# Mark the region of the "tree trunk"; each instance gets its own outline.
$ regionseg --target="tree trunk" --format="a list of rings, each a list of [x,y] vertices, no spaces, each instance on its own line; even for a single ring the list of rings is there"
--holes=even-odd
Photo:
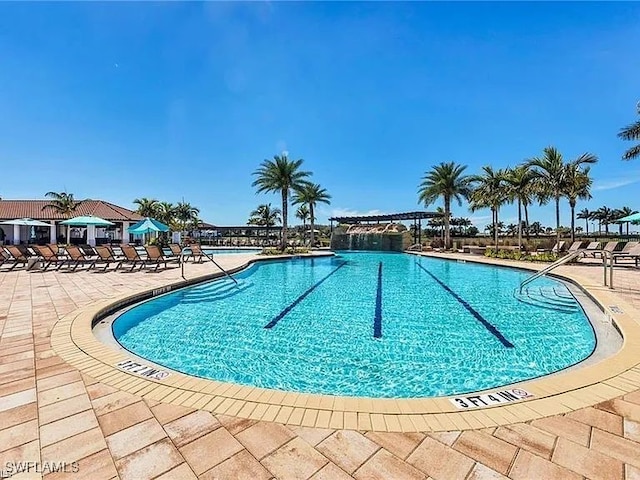
[[[494,207],[492,207],[492,215],[493,219],[494,235],[495,246],[496,252],[498,249],[498,209]]]
[[[571,214],[571,242],[573,243],[575,240],[575,200],[571,201],[570,200]]]
[[[528,207],[527,203],[524,203],[525,220],[526,232],[526,236],[527,240],[530,240],[530,229],[528,213]]]
[[[315,223],[314,212],[314,208],[312,204],[309,204],[310,218],[310,226],[311,230],[310,235],[310,249],[313,249],[314,243],[314,227]]]
[[[521,252],[522,242],[522,204],[519,198],[518,200],[518,248]]]
[[[307,217],[303,218],[303,245],[307,244],[306,243],[306,218]]]
[[[557,240],[556,247],[558,250],[558,254],[559,252],[560,237],[561,238],[559,227],[560,229],[560,212],[559,205],[560,197],[556,195],[555,199],[556,207],[556,228],[557,236],[556,234]]]
[[[284,251],[286,249],[287,241],[287,227],[288,205],[288,190],[282,190],[282,220],[283,228],[282,226],[281,245],[281,251]]]
[[[619,225],[619,235],[622,236],[623,232],[623,225],[621,222]]]
[[[608,227],[609,223],[605,221],[605,233],[608,237],[609,233]]]
[[[447,249],[451,248],[450,241],[450,197],[445,196],[444,201],[445,219],[444,217],[444,248]]]
[[[589,234],[588,218],[585,218],[586,232],[587,237]]]

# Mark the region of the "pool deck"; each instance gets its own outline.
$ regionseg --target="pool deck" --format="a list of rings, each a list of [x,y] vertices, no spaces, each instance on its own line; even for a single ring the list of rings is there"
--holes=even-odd
[[[220,384],[174,373],[159,383],[113,368],[124,355],[98,343],[89,330],[94,313],[122,298],[180,282],[179,268],[154,273],[32,272],[0,272],[0,471],[10,462],[38,462],[39,470],[47,470],[48,462],[78,462],[78,473],[51,473],[47,478],[133,479],[150,478],[288,479],[393,478],[475,479],[488,478],[541,479],[640,479],[640,319],[640,269],[615,268],[615,291],[602,286],[602,268],[595,265],[561,267],[556,271],[575,280],[607,308],[627,337],[622,352],[599,365],[524,384],[537,396],[534,400],[459,413],[448,400],[382,401],[383,411],[377,411],[377,401],[335,398],[329,406],[321,396],[284,394],[275,399],[272,391]],[[225,268],[238,267],[255,257],[248,253],[215,258]],[[187,279],[214,273],[215,267],[206,263],[185,266]],[[429,254],[449,258],[532,267],[528,264],[497,261],[469,255]],[[42,478],[32,467],[31,473],[15,474],[13,478]]]

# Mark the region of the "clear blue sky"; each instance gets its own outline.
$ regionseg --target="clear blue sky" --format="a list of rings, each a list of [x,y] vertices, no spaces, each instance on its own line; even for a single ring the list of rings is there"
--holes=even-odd
[[[46,191],[70,191],[80,198],[99,198],[130,207],[134,198],[144,196],[174,202],[184,199],[199,207],[205,220],[219,225],[245,223],[249,213],[258,203],[279,203],[278,197],[254,194],[251,174],[262,160],[285,150],[304,164],[333,196],[332,206],[320,210],[320,222],[333,213],[417,210],[417,189],[422,173],[435,163],[451,160],[469,165],[469,174],[488,164],[501,168],[539,154],[544,146],[554,144],[570,159],[588,150],[601,158],[594,168],[594,200],[578,206],[594,209],[600,206],[639,208],[640,162],[622,162],[621,153],[631,145],[616,139],[619,128],[634,121],[640,75],[640,4],[632,3],[270,3],[85,3],[0,3],[0,195],[4,198],[42,198]],[[532,219],[553,225],[552,207],[533,208]],[[486,225],[489,212],[468,213],[466,205],[453,211]],[[508,223],[515,220],[514,207],[504,207],[502,217]],[[563,224],[568,224],[568,207],[563,203]]]

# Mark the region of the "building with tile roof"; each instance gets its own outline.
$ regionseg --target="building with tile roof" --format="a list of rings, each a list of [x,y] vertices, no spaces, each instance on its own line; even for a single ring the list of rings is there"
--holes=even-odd
[[[14,225],[0,225],[0,242],[16,244],[32,241],[40,243],[55,243],[62,238],[66,240],[66,227],[57,223],[68,218],[51,208],[46,207],[52,202],[48,200],[2,200],[0,202],[0,222],[23,218],[29,218],[46,222],[51,224],[51,228],[43,227],[21,227]],[[96,228],[95,244],[117,242],[128,243],[130,238],[127,232],[130,225],[143,219],[140,215],[128,209],[103,200],[90,200],[83,200],[77,208],[73,216],[92,215],[113,222],[115,226],[106,228]],[[90,239],[86,238],[88,233],[86,228],[78,228],[72,227],[70,239],[72,243],[87,243]]]

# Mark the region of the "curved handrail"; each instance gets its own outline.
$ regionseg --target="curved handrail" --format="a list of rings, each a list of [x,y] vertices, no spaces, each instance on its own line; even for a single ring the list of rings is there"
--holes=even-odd
[[[559,259],[554,262],[550,265],[539,271],[522,281],[519,287],[519,292],[522,293],[523,287],[529,283],[542,276],[559,266],[564,264],[575,258],[579,255],[585,250],[579,249],[574,252]]]

